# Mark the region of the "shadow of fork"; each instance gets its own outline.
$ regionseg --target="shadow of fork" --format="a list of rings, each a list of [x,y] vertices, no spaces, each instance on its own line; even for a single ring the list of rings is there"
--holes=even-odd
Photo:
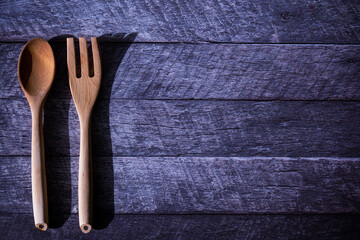
[[[114,172],[113,159],[112,142],[110,124],[110,105],[112,86],[114,82],[117,71],[127,51],[136,37],[138,33],[131,33],[127,35],[123,33],[107,34],[98,37],[102,64],[102,73],[103,73],[99,95],[94,107],[92,121],[92,130],[93,172],[94,216],[93,225],[95,229],[103,229],[107,227],[114,217]]]

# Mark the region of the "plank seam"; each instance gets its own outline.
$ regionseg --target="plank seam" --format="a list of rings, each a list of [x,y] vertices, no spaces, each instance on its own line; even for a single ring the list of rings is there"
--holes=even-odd
[[[291,216],[322,216],[326,215],[331,216],[360,216],[360,213],[334,213],[330,212],[320,213],[311,213],[307,212],[299,213],[291,213],[287,212],[279,213],[255,213],[257,212],[251,213],[209,213],[199,212],[196,212],[192,213],[113,213],[107,215],[126,216],[284,216],[282,215]],[[5,214],[33,215],[32,214],[32,212],[0,212],[0,215]],[[72,213],[54,214],[54,216],[63,215],[78,215],[78,213],[76,212],[70,212]]]
[[[208,44],[221,45],[330,45],[328,46],[335,45],[356,46],[360,46],[360,43],[355,42],[343,43],[331,43],[311,42],[308,43],[304,42],[286,42],[282,43],[262,42],[216,42],[210,41],[188,42],[184,41],[172,42],[163,42],[159,41],[149,42],[144,42],[138,41],[140,42],[121,41],[107,40],[102,40],[101,43],[105,43],[124,44],[122,43],[131,44],[181,44],[200,45],[204,44],[204,45]],[[0,44],[18,44],[22,43],[24,44],[28,42],[26,41],[21,40],[17,41],[1,41],[0,39]],[[51,42],[56,43],[61,43],[65,42],[65,38],[64,40],[51,40]],[[88,41],[86,42],[90,43],[92,42]]]
[[[109,98],[103,98],[99,96],[100,101],[103,100],[109,100],[107,99],[113,100],[136,101],[212,101],[216,102],[223,101],[241,102],[239,101],[248,102],[344,102],[355,103],[360,102],[360,99],[233,99],[211,98],[178,98],[180,99],[172,98],[117,98],[113,97]],[[22,100],[26,101],[25,97],[21,96],[11,96],[9,97],[0,97],[0,100]],[[67,98],[56,98],[59,100],[67,100],[72,99],[71,97]]]
[[[300,160],[317,161],[321,160],[334,161],[356,161],[354,162],[360,161],[360,157],[300,157],[302,156],[296,157],[282,157],[276,156],[278,157],[256,156],[247,156],[249,157],[243,156],[210,156],[204,155],[205,156],[194,155],[182,156],[170,155],[154,155],[150,156],[134,155],[114,155],[110,156],[104,155],[93,155],[93,157],[102,158],[106,158],[110,157],[115,158],[157,158],[161,157],[162,158],[196,158],[223,158],[242,161],[251,160],[265,160],[263,161],[272,160],[295,161]],[[6,158],[13,157],[11,158],[22,157],[31,157],[31,155],[0,155],[0,158]],[[47,157],[70,157],[72,158],[79,157],[79,155],[62,155],[56,154],[58,155],[47,155]]]

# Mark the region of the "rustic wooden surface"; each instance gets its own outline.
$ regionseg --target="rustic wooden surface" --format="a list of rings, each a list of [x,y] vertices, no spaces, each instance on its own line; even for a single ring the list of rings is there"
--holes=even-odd
[[[126,1],[118,2],[92,1],[85,3],[81,1],[19,1],[0,2],[0,205],[1,239],[64,239],[68,238],[182,239],[359,239],[360,218],[360,1],[243,1],[239,0],[203,1]],[[92,123],[94,178],[95,230],[85,237],[78,228],[77,185],[79,141],[79,124],[69,88],[66,65],[66,39],[70,37],[98,37],[102,56],[103,80]],[[30,180],[30,149],[31,125],[30,110],[18,84],[16,75],[17,59],[25,42],[34,37],[42,37],[49,40],[55,54],[57,66],[56,78],[45,107],[44,130],[49,199],[50,229],[45,233],[38,232],[33,225]]]

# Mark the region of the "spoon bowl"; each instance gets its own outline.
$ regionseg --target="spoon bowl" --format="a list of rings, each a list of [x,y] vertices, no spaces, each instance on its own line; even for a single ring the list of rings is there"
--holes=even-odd
[[[42,119],[43,109],[46,97],[51,87],[55,73],[55,58],[51,47],[45,39],[35,38],[28,42],[23,49],[20,55],[18,63],[18,76],[21,87],[29,103],[31,109],[32,123],[31,163],[32,193],[33,211],[34,215],[35,227],[44,232],[48,226],[48,213],[47,192],[45,166],[44,140],[43,138]]]
[[[53,52],[51,47],[48,42],[41,38],[36,38],[29,41],[25,46],[20,55],[18,66],[18,71],[19,81],[22,89],[27,96],[27,98],[32,97],[45,97],[49,90],[52,84],[54,78],[55,72],[55,61]]]

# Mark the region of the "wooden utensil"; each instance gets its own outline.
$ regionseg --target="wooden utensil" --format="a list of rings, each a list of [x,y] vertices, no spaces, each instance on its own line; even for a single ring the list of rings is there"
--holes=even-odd
[[[20,55],[18,63],[18,78],[22,89],[30,105],[32,117],[32,139],[31,162],[32,190],[32,195],[34,218],[36,228],[45,231],[48,225],[48,213],[47,192],[45,166],[44,145],[43,138],[42,117],[44,104],[48,93],[52,85],[55,73],[55,61],[52,49],[48,42],[40,38],[35,38],[28,42],[23,49]]]
[[[70,88],[78,114],[81,128],[79,167],[78,199],[79,207],[79,224],[82,232],[87,233],[91,231],[92,217],[92,171],[90,129],[92,110],[100,88],[101,78],[101,69],[100,56],[96,37],[92,37],[91,40],[93,57],[94,73],[93,77],[89,77],[89,62],[86,38],[79,38],[81,70],[81,78],[76,78],[76,62],[74,42],[74,38],[67,38],[67,59]]]

